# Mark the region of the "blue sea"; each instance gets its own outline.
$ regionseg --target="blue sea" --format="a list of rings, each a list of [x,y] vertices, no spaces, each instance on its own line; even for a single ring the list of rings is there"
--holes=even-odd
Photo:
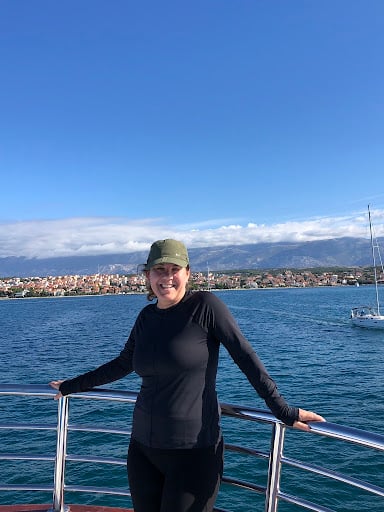
[[[280,390],[290,404],[317,411],[332,422],[384,434],[384,332],[360,329],[350,324],[349,315],[351,307],[374,302],[374,290],[371,286],[322,288],[247,290],[215,292],[228,306],[245,334],[276,381]],[[116,356],[124,345],[137,314],[147,302],[144,295],[119,295],[115,296],[91,296],[38,299],[13,299],[0,301],[0,383],[44,384],[54,379],[65,379],[91,369]],[[338,441],[289,429],[286,436],[285,455],[321,465],[384,486],[384,454],[344,444]],[[283,469],[282,490],[316,502],[339,512],[354,511],[378,512],[384,510],[384,498],[372,497],[363,492],[288,468]],[[227,353],[222,350],[218,375],[219,401],[266,408]],[[131,406],[72,399],[71,404],[71,421],[84,424],[112,422],[114,426],[130,426],[132,411]],[[20,397],[0,397],[1,421],[29,421],[34,422],[55,421],[57,403],[50,399],[27,399]],[[68,463],[66,477],[69,484],[127,487],[125,466],[101,468],[97,464]],[[125,458],[128,438],[121,436],[117,440],[106,434],[94,434],[91,443],[84,433],[73,432],[69,435],[68,452]],[[0,452],[32,451],[36,453],[53,452],[55,448],[55,433],[22,431],[11,435],[8,431],[0,431]],[[0,483],[19,484],[41,481],[49,486],[52,478],[46,462],[0,461]],[[269,426],[223,418],[225,440],[265,451],[269,449]],[[267,462],[227,453],[224,472],[232,477],[252,479],[260,485],[265,485]],[[235,512],[263,510],[263,497],[240,490],[230,490],[223,484],[217,504]],[[91,497],[77,493],[66,498],[67,502],[79,502],[93,504],[131,506],[129,498],[98,495]],[[14,493],[0,491],[0,504],[21,502],[50,503],[51,493]],[[108,387],[138,391],[139,379],[133,374]],[[292,512],[304,509],[281,502],[278,512]]]

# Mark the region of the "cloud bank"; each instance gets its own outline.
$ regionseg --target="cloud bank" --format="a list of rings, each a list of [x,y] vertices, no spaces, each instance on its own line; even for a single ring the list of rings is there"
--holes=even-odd
[[[148,249],[154,240],[172,237],[181,240],[190,248],[269,242],[296,241],[309,241],[345,237],[369,237],[367,212],[360,212],[346,216],[313,218],[301,221],[289,221],[270,225],[250,223],[244,225],[231,223],[228,219],[207,221],[198,225],[168,225],[161,219],[152,219],[132,220],[125,218],[71,218],[55,220],[45,220],[10,222],[0,224],[0,257],[22,256],[28,258],[39,258],[91,255],[129,253]],[[384,210],[373,210],[372,215],[374,220],[375,236],[384,237]]]

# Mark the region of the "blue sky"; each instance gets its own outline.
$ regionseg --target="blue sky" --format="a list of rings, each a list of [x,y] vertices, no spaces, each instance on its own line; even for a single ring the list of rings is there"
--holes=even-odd
[[[0,256],[36,257],[123,252],[146,249],[154,239],[173,237],[182,239],[190,247],[265,241],[298,240],[367,235],[366,204],[372,205],[377,233],[384,236],[384,79],[383,60],[384,38],[384,4],[383,0],[194,0],[189,2],[180,0],[65,0],[1,0],[0,35],[0,165],[2,189],[0,205]]]

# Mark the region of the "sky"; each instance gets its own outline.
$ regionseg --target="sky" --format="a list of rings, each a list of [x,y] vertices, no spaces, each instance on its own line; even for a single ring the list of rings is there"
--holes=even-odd
[[[322,239],[349,236],[368,236],[367,205],[371,207],[377,237],[384,236],[384,2],[380,0],[91,0],[0,0],[0,165],[1,187],[0,214],[0,257],[19,256],[34,258],[131,252],[147,249],[154,240],[171,237],[184,241],[189,248],[220,245]]]

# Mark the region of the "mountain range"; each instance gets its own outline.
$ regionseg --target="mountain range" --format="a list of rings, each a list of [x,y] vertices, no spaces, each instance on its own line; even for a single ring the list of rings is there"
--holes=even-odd
[[[372,265],[370,244],[368,239],[344,237],[340,238],[308,242],[285,242],[219,246],[189,249],[191,267],[193,271],[224,271],[251,269],[276,269],[281,268],[298,269],[322,267],[362,267]],[[0,277],[33,277],[68,275],[89,275],[98,273],[111,274],[130,274],[137,273],[138,266],[146,261],[147,251],[141,251],[132,253],[103,255],[59,257],[42,259],[21,257],[0,257]]]

